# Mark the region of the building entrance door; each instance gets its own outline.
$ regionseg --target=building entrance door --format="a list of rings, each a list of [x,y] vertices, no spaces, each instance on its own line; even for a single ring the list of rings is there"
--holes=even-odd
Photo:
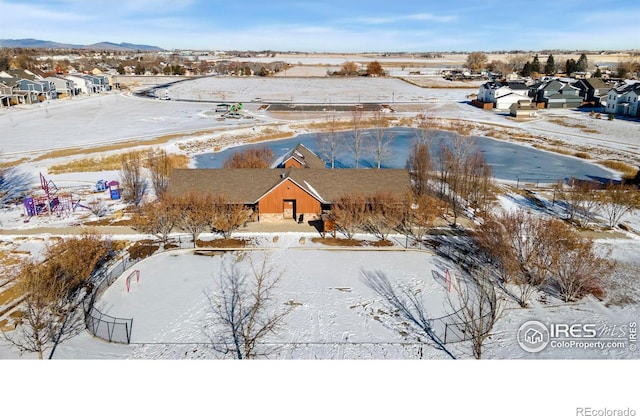
[[[283,200],[283,218],[286,219],[296,219],[296,200]]]

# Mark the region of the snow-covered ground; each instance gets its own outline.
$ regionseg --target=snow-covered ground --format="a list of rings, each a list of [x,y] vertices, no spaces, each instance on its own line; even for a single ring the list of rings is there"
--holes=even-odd
[[[527,310],[510,303],[485,349],[485,358],[493,358],[492,365],[475,367],[476,372],[462,375],[447,364],[441,352],[429,347],[423,350],[424,357],[443,359],[417,364],[414,347],[399,347],[402,337],[384,326],[371,313],[380,300],[360,279],[361,269],[382,269],[392,278],[424,285],[433,315],[441,315],[447,291],[436,276],[449,266],[429,252],[329,251],[309,242],[310,235],[280,233],[278,244],[265,235],[238,233],[259,240],[257,255],[268,253],[283,272],[281,301],[300,303],[289,317],[283,337],[287,341],[309,346],[283,350],[277,358],[340,359],[342,367],[322,360],[302,367],[300,363],[262,364],[264,371],[250,376],[265,389],[252,392],[253,397],[289,404],[278,411],[289,415],[311,408],[333,413],[402,413],[421,408],[416,401],[439,413],[476,414],[478,405],[472,383],[485,384],[488,377],[499,387],[490,409],[497,414],[518,405],[522,414],[557,414],[557,408],[566,408],[566,414],[575,414],[575,405],[612,407],[605,398],[615,398],[625,406],[633,405],[631,383],[619,383],[623,373],[637,374],[638,353],[627,346],[620,348],[548,348],[538,353],[526,353],[515,339],[520,325],[532,318],[548,324],[592,324],[613,337],[621,327],[638,320],[640,245],[637,235],[629,231],[598,240],[599,247],[612,249],[612,257],[624,266],[612,279],[613,295],[628,294],[631,300],[609,304],[590,298],[568,305],[539,295]],[[606,158],[616,158],[632,163],[638,160],[638,121],[594,119],[582,111],[556,110],[541,112],[539,118],[522,124],[496,112],[478,110],[466,103],[468,95],[478,90],[452,89],[423,89],[395,79],[339,80],[282,78],[265,80],[222,77],[185,82],[170,88],[173,101],[158,101],[114,93],[0,110],[0,162],[26,159],[17,167],[35,193],[39,185],[39,171],[63,189],[87,200],[103,198],[113,214],[124,206],[90,190],[98,179],[118,180],[116,171],[49,175],[49,165],[67,160],[67,156],[36,160],[36,156],[53,149],[94,146],[134,140],[140,143],[173,132],[177,136],[161,145],[176,152],[181,144],[207,141],[206,153],[215,145],[230,146],[246,141],[246,134],[270,126],[287,126],[287,121],[258,110],[261,100],[327,103],[394,100],[407,103],[405,112],[395,115],[411,117],[422,110],[435,117],[475,121],[479,131],[511,129],[580,147],[606,150]],[[195,395],[211,397],[219,380],[207,375],[206,383],[170,383],[166,381],[203,373],[223,374],[222,384],[245,383],[218,361],[174,366],[169,359],[213,357],[207,348],[190,345],[203,339],[203,288],[210,287],[221,258],[199,257],[186,251],[166,253],[139,263],[141,279],[127,294],[120,278],[100,300],[105,312],[135,318],[132,345],[109,344],[84,333],[59,347],[54,355],[65,367],[55,366],[52,376],[60,380],[60,373],[76,375],[87,368],[85,360],[92,360],[90,379],[102,380],[103,373],[118,392],[118,401],[141,413],[202,413]],[[78,231],[69,227],[96,218],[83,208],[64,218],[36,217],[25,223],[21,206],[0,210],[0,250],[16,256],[38,256],[45,244],[62,234]],[[589,389],[586,381],[596,377],[602,396],[584,397],[584,403],[544,402],[544,397],[536,399],[536,407],[504,398],[523,396],[513,379],[538,377],[547,390],[557,389],[575,395]],[[28,361],[4,344],[0,348],[11,382],[23,385],[32,381]],[[213,104],[174,100],[209,99],[245,103],[246,119],[221,121],[213,112]],[[460,393],[448,402],[431,403],[430,388],[444,386]],[[150,367],[142,359],[123,364],[108,359],[163,358],[167,365]],[[453,352],[461,358],[470,357],[467,343],[451,344]],[[96,414],[112,413],[115,407],[103,408],[97,401],[89,405]],[[633,230],[640,230],[640,216],[634,215],[624,219]],[[330,384],[332,396],[318,398],[316,389]],[[514,196],[502,200],[503,205],[528,204]],[[379,394],[396,398],[389,404],[374,401]],[[144,236],[114,234],[112,239],[138,239]],[[234,138],[233,129],[243,128],[243,137]],[[263,411],[264,406],[250,404],[248,410]],[[557,373],[571,374],[570,384]],[[563,366],[552,360],[529,360],[563,358]],[[354,359],[376,359],[376,365]],[[565,359],[591,359],[574,364]],[[580,126],[559,125],[558,119]],[[504,378],[492,379],[494,373],[505,374]],[[408,359],[378,362],[384,358]],[[514,357],[531,363],[513,362]]]

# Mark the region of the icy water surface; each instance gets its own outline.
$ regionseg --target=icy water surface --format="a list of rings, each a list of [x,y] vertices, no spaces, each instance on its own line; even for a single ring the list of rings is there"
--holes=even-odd
[[[591,178],[615,179],[617,175],[599,166],[580,159],[543,151],[531,147],[483,137],[475,137],[468,139],[473,141],[475,145],[484,155],[493,172],[493,176],[498,179],[516,181],[528,180],[553,181],[573,177],[584,179]],[[293,138],[258,144],[245,145],[214,153],[207,153],[196,156],[197,168],[220,168],[228,157],[247,147],[269,147],[276,156],[284,154],[300,143],[325,159],[320,148],[319,139],[323,133],[312,133],[297,136]],[[417,131],[409,128],[394,128],[386,130],[386,135],[392,138],[389,155],[383,162],[382,168],[404,168],[412,146],[417,137]],[[351,168],[356,166],[352,150],[342,148],[336,162],[336,168]],[[432,154],[436,154],[443,141],[451,140],[452,134],[444,131],[434,131],[431,137]],[[375,157],[371,152],[363,151],[359,164],[359,168],[372,168],[377,166]],[[375,140],[375,131],[368,130],[363,132],[366,141],[370,144]],[[338,133],[339,137],[347,140],[354,135],[351,131]]]

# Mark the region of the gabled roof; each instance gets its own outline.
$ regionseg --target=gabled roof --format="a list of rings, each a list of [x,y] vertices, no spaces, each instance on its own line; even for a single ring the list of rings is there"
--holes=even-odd
[[[529,88],[524,82],[520,81],[510,81],[505,83],[507,86],[513,90],[529,90]]]
[[[284,181],[292,181],[320,202],[329,203],[344,195],[353,194],[367,195],[382,191],[401,195],[411,186],[407,169],[303,169],[291,168],[286,170],[278,169],[177,169],[173,171],[167,192],[170,195],[182,195],[191,192],[224,195],[232,201],[248,204],[255,204]]]
[[[12,77],[20,79],[26,79],[31,81],[35,81],[39,76],[31,71],[18,69],[10,69],[6,71],[3,71]]]
[[[313,152],[303,145],[299,143],[296,147],[291,150],[284,155],[277,158],[272,162],[271,167],[276,168],[283,167],[286,162],[291,159],[298,161],[303,168],[312,168],[317,169],[326,167],[325,162]]]
[[[175,169],[172,173],[167,191],[168,195],[183,195],[190,192],[205,193],[211,193],[217,195],[223,195],[232,201],[250,204],[254,203],[266,192],[282,181],[281,175],[285,171],[272,169]]]

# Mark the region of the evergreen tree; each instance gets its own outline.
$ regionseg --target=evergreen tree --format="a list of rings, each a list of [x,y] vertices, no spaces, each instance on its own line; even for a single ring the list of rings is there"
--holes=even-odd
[[[539,59],[537,54],[535,55],[530,67],[531,69],[531,73],[538,74],[540,73],[540,64]]]
[[[583,52],[579,58],[577,62],[577,71],[581,72],[585,72],[586,71],[588,67],[588,63],[586,55]]]
[[[527,77],[531,75],[532,71],[532,66],[530,62],[528,61],[527,61],[524,66],[521,72],[521,73],[523,77]]]
[[[546,62],[544,69],[544,73],[547,75],[551,75],[555,74],[555,65],[554,58],[552,54],[550,54]]]
[[[601,68],[597,68],[593,75],[594,78],[600,78],[602,77],[602,73],[600,69]]]
[[[573,59],[568,59],[566,62],[565,67],[565,71],[567,75],[569,75],[575,72],[578,72],[579,70],[578,66],[575,60]]]
[[[4,56],[0,57],[0,71],[4,71],[10,69],[10,62],[8,57]]]

